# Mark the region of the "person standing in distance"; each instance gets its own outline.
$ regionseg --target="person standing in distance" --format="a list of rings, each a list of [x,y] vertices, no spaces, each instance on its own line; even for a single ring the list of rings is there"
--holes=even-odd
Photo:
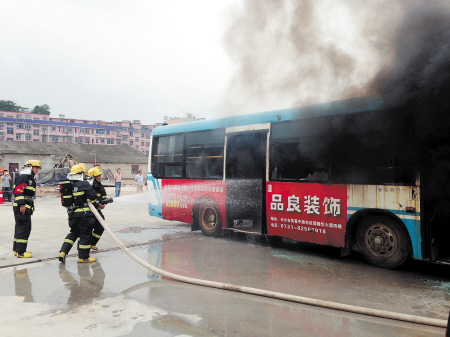
[[[90,200],[96,208],[105,206],[98,204],[97,197],[97,193],[93,187],[85,180],[86,172],[86,168],[80,164],[76,164],[71,169],[71,174],[69,179],[72,183],[73,188],[72,193],[72,207],[68,209],[70,233],[66,237],[60,250],[59,261],[65,263],[66,256],[69,252],[77,238],[79,238],[78,254],[80,263],[96,262],[96,258],[91,258],[90,256],[92,233],[95,221],[95,217],[87,204],[87,200]]]
[[[2,181],[2,193],[6,202],[6,197],[8,200],[8,202],[11,202],[11,191],[10,187],[12,179],[7,170],[4,170],[4,173]]]
[[[101,178],[102,172],[100,167],[95,167],[88,170],[88,176],[93,177],[94,179],[92,186],[97,192],[97,199],[99,202],[107,199],[107,195],[104,187],[101,182]],[[98,250],[97,244],[101,237],[104,231],[103,227],[97,219],[96,217],[93,231],[92,236],[91,245],[91,249]],[[100,211],[106,206],[104,205],[100,205],[97,209],[98,213],[99,213],[103,220],[105,220],[104,214]]]
[[[139,170],[139,172],[137,176],[136,174],[135,180],[137,184],[137,193],[142,193],[143,191],[143,179],[142,170]]]
[[[121,169],[119,168],[118,167],[117,172],[114,176],[115,186],[115,191],[116,197],[119,197],[121,189],[121,183],[122,179],[121,174]]]
[[[31,231],[31,216],[34,211],[34,201],[33,197],[36,191],[36,182],[35,177],[39,170],[42,166],[42,162],[38,160],[28,160],[25,164],[23,169],[17,177],[14,186],[14,193],[15,199],[13,203],[13,209],[15,220],[15,230],[13,246],[14,255],[20,258],[30,258],[33,256],[31,252],[26,250],[28,241]]]

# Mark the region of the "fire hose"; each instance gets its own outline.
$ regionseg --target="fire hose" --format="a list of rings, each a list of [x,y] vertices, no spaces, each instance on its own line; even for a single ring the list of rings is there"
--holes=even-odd
[[[108,233],[116,244],[129,256],[138,263],[147,269],[153,272],[174,280],[191,284],[233,291],[261,296],[315,306],[342,311],[394,320],[398,320],[412,323],[447,328],[447,321],[443,320],[398,313],[381,310],[362,307],[321,300],[260,289],[206,280],[188,277],[172,273],[158,268],[144,261],[133,253],[119,240],[101,217],[90,201],[88,200],[89,207],[102,226]]]

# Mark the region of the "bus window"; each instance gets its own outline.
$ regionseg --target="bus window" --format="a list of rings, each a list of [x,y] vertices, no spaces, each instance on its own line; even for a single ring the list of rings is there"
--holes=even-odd
[[[270,151],[271,163],[270,161],[271,176],[271,180],[324,182],[328,180],[329,176],[329,166],[323,155],[324,154],[318,143],[314,143],[303,139],[302,141],[280,142],[273,144]]]
[[[186,178],[205,178],[204,167],[204,149],[197,147],[195,148],[186,148]]]
[[[213,147],[205,149],[205,164],[206,178],[212,179],[213,178],[223,178],[223,152],[224,148],[223,147]]]
[[[157,178],[162,178],[166,177],[171,178],[182,178],[183,150],[184,135],[172,135],[170,136],[155,137],[153,142],[152,157],[152,175]]]
[[[197,147],[186,148],[186,178],[215,179],[222,178],[223,174],[223,147],[207,147],[205,148]]]

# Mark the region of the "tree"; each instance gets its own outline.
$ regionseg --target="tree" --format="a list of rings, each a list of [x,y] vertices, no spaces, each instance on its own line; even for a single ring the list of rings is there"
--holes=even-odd
[[[4,111],[19,112],[23,109],[22,107],[17,105],[15,102],[7,100],[0,100],[0,111]]]
[[[50,115],[50,106],[46,104],[44,104],[40,106],[36,105],[31,112],[32,113],[41,114]]]

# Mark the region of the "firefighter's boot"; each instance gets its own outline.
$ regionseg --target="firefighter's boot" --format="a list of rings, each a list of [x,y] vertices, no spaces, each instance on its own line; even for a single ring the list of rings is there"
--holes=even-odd
[[[91,249],[94,250],[98,250],[98,247],[96,246],[91,246]]]
[[[31,252],[26,252],[20,253],[18,251],[16,256],[19,258],[31,258],[33,256]]]
[[[79,259],[79,262],[82,263],[88,263],[95,262],[96,260],[96,258],[88,257],[90,258],[83,259]]]
[[[58,258],[60,259],[58,260],[62,263],[65,263],[66,255],[66,253],[64,252],[60,252],[60,254]]]

